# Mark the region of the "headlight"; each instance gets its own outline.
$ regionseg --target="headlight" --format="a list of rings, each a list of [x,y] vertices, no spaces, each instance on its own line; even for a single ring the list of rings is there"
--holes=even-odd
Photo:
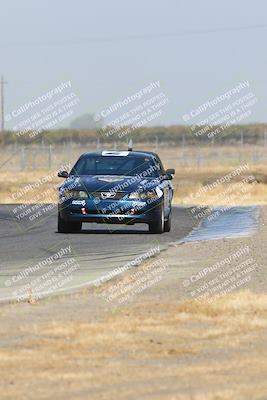
[[[65,191],[64,189],[64,197],[73,198],[71,197],[82,198],[88,198],[88,196],[87,192],[83,191],[70,190],[66,189]]]
[[[156,198],[157,196],[156,192],[154,191],[148,191],[146,192],[134,192],[129,195],[129,199],[136,199],[134,200],[147,199]]]

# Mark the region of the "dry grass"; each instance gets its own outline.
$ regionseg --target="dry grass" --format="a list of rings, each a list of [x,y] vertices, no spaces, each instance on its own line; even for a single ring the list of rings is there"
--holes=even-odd
[[[244,192],[242,193],[236,183],[221,185],[215,189],[210,190],[194,199],[190,200],[191,193],[194,196],[205,185],[214,181],[229,172],[229,168],[213,168],[212,176],[210,171],[206,166],[197,170],[187,167],[178,169],[173,183],[175,188],[175,202],[178,204],[192,204],[217,206],[218,205],[232,205],[267,204],[267,183],[258,183],[254,185],[244,183],[243,188]],[[19,194],[20,190],[24,190],[27,185],[33,184],[44,177],[49,176],[53,172],[46,170],[35,170],[37,171],[13,172],[0,172],[0,203],[10,204],[13,203],[53,203],[57,201],[57,191],[56,187],[63,181],[59,178],[55,177],[48,182],[43,184],[39,188],[27,190],[27,193],[21,196]],[[253,173],[257,176],[258,169],[254,169]],[[231,198],[227,193],[233,194]]]
[[[267,388],[264,372],[267,368],[266,353],[266,335],[263,341],[263,332],[267,332],[267,295],[257,295],[247,292],[231,294],[217,300],[213,303],[199,303],[193,300],[175,304],[156,304],[129,307],[109,314],[98,322],[76,321],[63,322],[56,320],[45,323],[34,323],[19,327],[17,332],[10,335],[10,344],[0,350],[2,388],[1,386],[2,399],[66,398],[71,399],[89,398],[94,399],[122,399],[129,398],[205,400],[226,399],[232,400],[264,398]],[[34,391],[29,390],[33,385]]]
[[[257,148],[250,146],[246,146],[242,149],[238,147],[190,147],[182,149],[178,147],[159,147],[158,152],[166,168],[176,168],[176,174],[173,182],[175,189],[175,203],[202,205],[231,205],[266,204],[267,200],[267,167],[266,163],[259,164],[254,165],[253,157],[256,150],[262,157],[267,150],[261,147]],[[16,196],[19,190],[24,189],[26,185],[33,184],[40,179],[51,176],[57,169],[61,165],[69,163],[72,165],[79,155],[87,149],[80,148],[74,149],[71,160],[68,158],[63,148],[54,149],[54,159],[53,170],[44,169],[40,170],[35,169],[31,169],[20,172],[9,171],[6,164],[5,170],[0,170],[0,203],[25,203],[44,202],[48,203],[57,201],[57,197],[56,186],[62,182],[61,178],[54,177],[48,182],[41,185],[39,189],[35,190],[29,190],[27,194],[20,197]],[[209,190],[191,202],[190,200],[191,193],[193,195],[204,186],[213,182],[244,164],[249,164],[249,169],[238,178],[213,190]],[[257,185],[244,184],[244,193],[241,193],[240,189],[234,187],[235,184],[243,178],[253,174],[257,182]],[[235,196],[231,199],[224,193],[230,189],[229,185],[233,186],[232,191],[235,192]],[[142,145],[141,148],[151,150],[151,147]],[[199,156],[203,162],[198,163]],[[45,194],[40,196],[40,192]],[[181,162],[184,158],[185,163]],[[141,147],[137,145],[136,148]]]
[[[8,171],[0,172],[0,203],[9,204],[16,204],[23,203],[27,204],[34,203],[49,203],[57,201],[57,193],[56,186],[63,182],[62,180],[56,176],[54,171],[44,170],[30,170],[28,171],[18,172]],[[47,181],[35,187],[38,182],[43,182],[47,177]],[[32,184],[32,187],[28,186]]]
[[[203,182],[199,181],[195,182],[195,176],[191,181],[189,176],[186,181],[179,181],[179,177],[176,177],[174,182],[175,192],[174,200],[176,204],[193,205],[208,205],[212,207],[221,206],[263,205],[267,204],[267,184],[257,183],[254,185],[244,183],[241,190],[237,183],[219,185],[219,187],[209,190],[199,196],[196,194],[208,183],[205,183],[205,177]]]

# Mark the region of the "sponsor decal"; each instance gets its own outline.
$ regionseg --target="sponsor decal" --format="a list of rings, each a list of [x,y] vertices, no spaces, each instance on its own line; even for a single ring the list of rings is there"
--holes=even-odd
[[[162,197],[163,193],[163,191],[158,187],[157,186],[155,190],[159,198]]]
[[[85,206],[86,203],[85,200],[73,200],[72,203],[74,205],[78,205]]]

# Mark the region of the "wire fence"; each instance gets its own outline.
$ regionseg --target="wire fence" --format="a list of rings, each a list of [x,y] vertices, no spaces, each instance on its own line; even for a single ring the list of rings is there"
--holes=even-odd
[[[193,167],[191,168],[219,165],[237,165],[245,162],[251,165],[262,165],[267,163],[267,146],[257,145],[231,146],[171,146],[165,143],[160,144],[157,142],[150,144],[136,144],[133,149],[154,151],[158,153],[166,166],[176,165],[174,167]],[[92,151],[104,149],[120,150],[119,146],[115,142],[105,146],[101,145],[101,149],[98,143],[93,144],[86,146],[70,143],[60,146],[46,145],[34,146],[10,146],[0,149],[0,171],[54,170],[64,165],[73,165],[80,155],[88,151]],[[125,144],[122,149],[127,149]]]

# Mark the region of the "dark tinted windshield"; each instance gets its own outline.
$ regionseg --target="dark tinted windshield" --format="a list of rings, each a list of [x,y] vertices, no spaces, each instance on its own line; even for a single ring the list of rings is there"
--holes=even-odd
[[[144,177],[158,177],[160,174],[159,169],[161,168],[156,164],[152,158],[141,156],[140,157],[116,156],[88,155],[90,156],[85,156],[79,159],[75,165],[70,173],[72,175],[110,175],[129,176],[133,176],[143,174]]]

